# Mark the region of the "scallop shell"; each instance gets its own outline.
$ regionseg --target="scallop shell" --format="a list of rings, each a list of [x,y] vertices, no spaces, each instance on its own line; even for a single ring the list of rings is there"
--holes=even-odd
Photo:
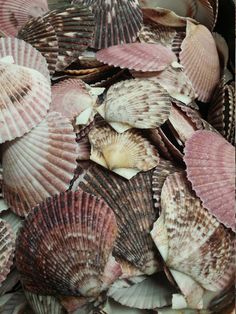
[[[235,229],[234,193],[234,182],[235,164],[234,147],[230,144],[221,136],[216,133],[204,130],[195,132],[191,138],[186,143],[184,160],[187,167],[187,174],[197,195],[201,198],[204,207],[208,209],[218,220],[228,227]]]
[[[0,310],[1,314],[17,314],[26,313],[25,311],[27,303],[23,291],[19,290],[18,291],[11,293],[9,293],[0,297]]]
[[[98,49],[106,48],[110,46],[126,43],[134,42],[137,37],[142,25],[142,13],[139,4],[139,0],[112,0],[108,1],[100,0],[75,0],[71,2],[77,4],[81,4],[91,7],[95,17],[96,26],[95,31],[95,36],[91,47]]]
[[[195,196],[188,183],[183,173],[175,173],[168,176],[164,184],[161,195],[161,203],[162,211],[161,215],[155,224],[151,234],[164,260],[186,298],[188,305],[200,307],[204,291],[203,288],[214,292],[219,292],[226,288],[232,280],[235,268],[234,259],[234,238],[232,233],[224,228],[208,211],[203,208],[199,199]]]
[[[12,211],[8,209],[1,213],[0,214],[0,219],[1,219],[5,221],[10,225],[15,236],[17,236],[19,229],[22,227],[23,221],[20,217],[16,216]]]
[[[20,280],[19,274],[16,269],[17,268],[13,268],[9,274],[8,274],[6,278],[0,286],[0,296],[3,296],[7,293],[11,292]],[[1,297],[0,298],[1,300]]]
[[[91,152],[90,159],[99,164],[128,179],[132,178],[136,174],[141,171],[147,171],[155,167],[159,162],[159,155],[155,148],[143,137],[136,131],[127,131],[121,134],[117,133],[108,127],[95,128],[89,132],[89,139],[91,146]]]
[[[21,279],[25,290],[38,294],[47,295],[80,296],[96,296],[103,290],[103,282],[104,270],[108,261],[116,238],[117,228],[115,217],[112,211],[104,201],[82,191],[78,191],[74,192],[68,191],[55,196],[38,205],[26,219],[17,241],[16,252],[16,265],[21,275]]]
[[[3,175],[4,183],[3,190],[5,199],[13,211],[18,215],[25,216],[30,212],[31,208],[42,201],[47,197],[66,190],[69,186],[71,180],[76,166],[76,148],[75,135],[72,127],[68,120],[57,113],[53,112],[48,114],[46,118],[35,128],[29,133],[21,138],[6,144],[3,148]]]
[[[29,18],[33,17],[37,17],[42,15],[48,11],[48,5],[46,0],[0,0],[0,28],[6,35],[11,36],[15,36],[20,28],[27,22]]]
[[[213,36],[215,41],[219,57],[220,61],[221,69],[221,78],[224,74],[225,70],[226,70],[229,58],[229,49],[226,41],[223,36],[222,36],[218,33],[212,33]]]
[[[121,133],[133,127],[145,129],[148,128],[154,128],[159,126],[167,120],[171,109],[171,103],[169,95],[166,92],[158,83],[142,79],[136,79],[132,80],[122,81],[111,86],[106,95],[106,97],[103,103],[97,110],[101,115],[116,131]]]
[[[146,72],[151,71],[161,71],[168,67],[171,63],[177,60],[175,55],[171,50],[164,46],[159,44],[137,43],[132,43],[130,44],[126,44],[114,46],[101,50],[96,54],[96,58],[100,61],[107,64],[122,68],[127,68],[130,70],[142,71]]]
[[[8,140],[12,140],[28,132],[39,123],[46,115],[51,99],[51,88],[47,79],[39,72],[35,70],[13,64],[0,62],[0,140],[0,144]]]
[[[41,73],[49,80],[50,80],[48,67],[46,60],[39,51],[38,51],[29,44],[25,42],[22,40],[15,38],[8,37],[6,38],[1,38],[0,41],[0,59],[7,56],[12,56],[15,64],[26,67],[36,70]]]
[[[5,279],[10,271],[10,267],[12,266],[13,262],[14,253],[15,247],[15,237],[12,229],[10,225],[2,219],[0,217],[0,286]]]
[[[114,249],[114,253],[117,257],[128,261],[142,272],[150,275],[160,269],[160,265],[157,253],[153,248],[153,243],[149,234],[151,227],[157,216],[157,213],[154,207],[152,196],[151,176],[153,172],[139,173],[129,181],[98,166],[93,165],[82,174],[77,182],[80,188],[89,193],[102,197],[113,210],[116,216],[118,228],[118,235]],[[76,184],[73,188],[76,189]]]
[[[105,305],[104,304],[103,310],[95,314],[121,314],[119,313],[126,314],[150,314],[150,311],[148,310],[142,310],[134,308],[127,307],[122,305],[117,302],[116,302],[110,298],[108,298]]]
[[[49,9],[52,10],[53,10],[64,7],[71,5],[71,1],[69,0],[47,0]]]
[[[196,1],[197,5],[197,11],[194,17],[197,21],[204,25],[211,31],[213,30],[215,23],[215,14],[213,8],[211,4],[212,0],[198,0]],[[214,0],[214,2],[217,2],[217,0]]]
[[[220,77],[220,66],[219,59],[215,42],[209,30],[205,26],[201,25],[195,25],[189,21],[187,23],[187,33],[185,38],[182,43],[181,47],[180,58],[180,62],[183,66],[186,74],[189,78],[192,83],[200,101],[207,102],[211,99],[213,93],[219,81]]]
[[[63,308],[57,299],[53,296],[48,296],[35,294],[27,291],[25,291],[25,295],[28,302],[35,313],[40,314],[47,314],[51,313],[56,314],[64,314],[65,312]]]

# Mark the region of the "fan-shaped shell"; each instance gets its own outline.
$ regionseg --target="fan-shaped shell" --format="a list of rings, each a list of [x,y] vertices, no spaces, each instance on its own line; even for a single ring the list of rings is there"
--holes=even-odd
[[[35,294],[28,291],[25,291],[25,295],[28,302],[36,314],[47,314],[51,313],[56,314],[64,314],[65,312],[59,301],[53,296],[48,296]]]
[[[192,184],[194,190],[201,199],[204,207],[208,209],[217,219],[228,227],[235,229],[234,191],[235,191],[234,183],[235,155],[234,147],[221,136],[212,132],[203,130],[195,132],[191,138],[186,142],[184,160],[187,167],[187,175]]]
[[[76,4],[81,4],[91,7],[94,14],[96,23],[94,40],[91,47],[98,49],[106,48],[110,46],[126,43],[134,42],[137,37],[142,25],[142,13],[139,4],[139,0],[112,0],[108,1],[98,0],[73,0],[72,2]]]
[[[7,222],[11,227],[13,232],[14,232],[15,236],[17,236],[18,232],[21,227],[23,223],[23,220],[19,217],[15,215],[12,211],[8,209],[1,213],[0,214],[0,218]]]
[[[34,69],[41,73],[47,78],[50,80],[48,66],[46,60],[39,51],[37,51],[34,47],[20,39],[9,37],[5,37],[7,38],[1,38],[0,41],[0,58],[2,58],[8,56],[12,56],[15,64],[26,67]]]
[[[118,132],[123,132],[133,127],[142,129],[158,127],[167,120],[170,112],[171,106],[170,98],[166,91],[157,83],[143,79],[133,79],[135,80],[122,81],[111,86],[106,95],[104,102],[97,110],[108,123]]]
[[[72,126],[67,119],[63,117],[58,113],[53,112],[48,114],[46,118],[35,128],[29,133],[21,138],[6,144],[3,148],[3,163],[4,195],[5,199],[13,211],[17,214],[23,216],[27,215],[33,206],[41,202],[47,197],[66,190],[69,186],[71,180],[76,166],[76,147],[75,136]]]
[[[0,286],[10,271],[10,267],[12,266],[13,262],[14,253],[15,247],[15,237],[12,229],[10,225],[2,219],[0,217]]]
[[[32,213],[27,217],[24,225],[19,235],[16,248],[16,265],[21,275],[21,279],[26,290],[33,293],[45,295],[81,296],[95,296],[99,294],[103,288],[103,281],[104,269],[109,259],[116,237],[117,229],[115,217],[112,211],[104,201],[82,191],[78,191],[74,192],[68,191],[47,199],[46,201],[35,207]]]
[[[140,171],[147,171],[155,167],[159,161],[159,155],[155,148],[143,137],[136,131],[131,131],[129,130],[121,134],[117,133],[108,127],[102,127],[98,128],[94,127],[89,134],[89,139],[91,146],[91,152],[90,159],[99,164],[111,170],[124,177],[129,179]]]
[[[101,196],[113,210],[116,216],[118,228],[118,234],[114,250],[114,253],[117,257],[128,261],[144,273],[151,274],[160,268],[157,252],[153,248],[153,243],[150,237],[149,233],[153,223],[156,219],[157,213],[154,207],[152,196],[151,176],[152,172],[141,173],[137,174],[133,179],[127,180],[115,174],[95,165],[93,165],[82,173],[79,179],[72,189],[76,189],[77,185],[85,191],[93,194],[97,196]]]
[[[144,71],[161,71],[168,67],[171,63],[177,60],[175,54],[171,50],[164,46],[159,44],[137,43],[132,43],[130,44],[126,44],[113,46],[99,51],[96,55],[96,58],[100,61],[107,64],[122,68],[128,68],[129,70]]]
[[[184,66],[184,71],[191,81],[200,101],[207,102],[211,99],[213,93],[219,81],[220,77],[220,66],[219,59],[215,42],[209,30],[205,26],[201,25],[196,25],[189,21],[187,23],[187,31],[186,36],[182,43],[180,55],[179,54],[180,62]]]
[[[35,70],[9,63],[0,62],[0,143],[19,137],[28,132],[39,123],[46,115],[51,99],[51,91],[50,84],[46,78],[39,72]]]
[[[47,0],[0,0],[0,28],[6,35],[11,36],[16,36],[18,31],[31,17],[35,17],[43,15],[48,9]]]

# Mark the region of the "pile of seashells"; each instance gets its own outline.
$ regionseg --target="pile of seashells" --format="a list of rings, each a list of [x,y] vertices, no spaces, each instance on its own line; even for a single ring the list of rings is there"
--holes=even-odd
[[[231,12],[235,10],[233,1],[202,0],[0,0],[0,314],[51,314],[74,313],[139,314],[143,313],[174,314],[214,313],[235,314],[234,297],[235,257],[234,244],[235,229],[234,188],[235,103],[233,31],[232,16],[226,16],[224,10]]]

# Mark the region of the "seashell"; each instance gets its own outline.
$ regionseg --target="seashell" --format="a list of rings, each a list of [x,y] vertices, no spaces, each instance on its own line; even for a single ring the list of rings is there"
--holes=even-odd
[[[146,72],[153,71],[161,71],[168,67],[171,63],[177,60],[175,55],[171,50],[164,46],[159,44],[137,43],[133,43],[129,44],[126,44],[114,46],[98,51],[96,55],[97,60],[107,64],[122,68],[127,68],[130,70],[142,71]]]
[[[214,39],[209,30],[205,26],[201,25],[195,25],[191,22],[187,20],[187,25],[186,36],[182,43],[181,47],[181,51],[179,56],[181,65],[184,67],[184,71],[191,81],[199,100],[203,102],[207,102],[210,100],[220,78],[220,66],[219,59]]]
[[[202,308],[202,300],[205,289],[215,292],[219,292],[226,288],[232,280],[235,268],[234,261],[234,245],[233,234],[222,226],[201,204],[200,199],[196,198],[187,181],[184,173],[175,173],[168,176],[163,186],[161,197],[161,201],[162,213],[155,224],[151,234],[158,249],[184,295],[188,305],[194,308]]]
[[[152,191],[151,180],[152,172],[140,173],[129,181],[94,164],[84,171],[75,185],[73,187],[73,191],[79,185],[80,188],[87,192],[103,198],[115,213],[118,227],[118,234],[114,249],[114,254],[118,261],[123,260],[130,262],[130,265],[125,265],[121,261],[121,267],[124,267],[126,273],[130,272],[129,267],[132,265],[139,269],[142,273],[151,274],[155,272],[161,268],[157,253],[153,248],[153,243],[149,234],[151,227],[157,216],[157,213],[154,207],[152,196]],[[132,268],[131,272],[135,271]]]
[[[26,313],[25,311],[27,303],[23,291],[20,290],[15,292],[9,293],[0,297],[0,312],[3,314],[9,314],[13,313],[15,314]]]
[[[12,266],[13,262],[14,253],[15,247],[15,237],[12,229],[10,225],[2,219],[0,217],[0,286],[5,279],[10,271],[10,267]]]
[[[19,229],[22,227],[23,221],[20,217],[16,216],[12,211],[8,209],[1,213],[0,214],[0,219],[1,219],[5,221],[10,225],[15,236],[17,236]]]
[[[164,273],[159,273],[150,277],[148,277],[139,283],[118,288],[112,285],[108,291],[108,296],[112,298],[117,302],[123,305],[128,306],[132,308],[147,309],[153,309],[170,305],[171,304],[172,294],[174,291],[173,287],[171,286],[163,274]]]
[[[143,20],[142,19],[142,13],[139,4],[139,0],[112,0],[108,2],[101,0],[75,0],[71,2],[74,4],[82,4],[86,6],[90,6],[94,14],[96,23],[94,40],[90,47],[98,49],[106,48],[110,46],[133,42],[135,41],[141,28]]]
[[[228,227],[235,229],[235,222],[234,218],[235,214],[234,209],[234,158],[234,147],[221,136],[209,131],[201,130],[194,133],[192,137],[186,142],[184,160],[187,167],[187,175],[192,184],[194,190],[201,199],[205,208],[221,222]]]
[[[8,63],[0,62],[0,84],[1,88],[0,107],[0,144],[8,140],[12,140],[28,132],[39,123],[46,115],[51,99],[51,94],[50,85],[47,79],[38,71],[28,68]]]
[[[47,197],[66,190],[69,186],[71,180],[76,166],[76,148],[75,135],[72,127],[68,120],[57,113],[53,112],[48,114],[46,118],[35,128],[32,131],[21,138],[6,144],[3,148],[3,176],[4,182],[3,189],[5,200],[16,214],[22,216],[26,216],[35,205],[41,202]]]
[[[48,67],[46,60],[39,51],[37,51],[34,47],[20,39],[9,37],[5,38],[1,38],[0,41],[0,59],[7,56],[12,56],[15,64],[36,70],[41,73],[49,80],[50,80]]]
[[[216,20],[215,19],[215,13],[211,4],[212,1],[213,3],[213,0],[198,0],[196,1],[197,7],[197,11],[194,17],[197,21],[204,25],[211,31],[212,31],[215,25]],[[216,1],[214,0],[214,2],[218,2]]]
[[[34,312],[34,313],[39,314],[47,314],[51,313],[56,314],[61,314],[65,313],[65,312],[59,301],[53,296],[48,296],[35,294],[28,291],[25,291],[25,295],[27,300]]]
[[[224,74],[227,68],[227,66],[229,58],[229,49],[225,39],[220,34],[216,33],[212,33],[213,36],[215,41],[219,57],[221,70],[221,79]]]
[[[215,28],[218,16],[219,2],[219,0],[209,0],[209,2],[213,9],[214,17],[214,22],[212,26],[212,30],[213,29]]]
[[[16,265],[21,275],[21,279],[25,290],[37,294],[47,295],[78,296],[84,296],[88,297],[97,296],[106,286],[106,282],[103,287],[104,270],[107,266],[116,237],[117,231],[117,227],[115,217],[112,211],[103,200],[79,190],[74,193],[70,191],[62,193],[46,200],[46,201],[35,207],[32,213],[28,216],[17,240],[16,253]]]
[[[108,127],[95,127],[88,134],[91,147],[90,161],[91,160],[108,169],[128,179],[132,178],[136,174],[141,171],[147,171],[155,167],[159,162],[159,156],[157,150],[143,137],[136,131],[131,131],[129,130],[121,134],[117,133]]]
[[[8,36],[16,36],[19,29],[32,17],[37,17],[42,15],[49,10],[48,9],[47,0],[1,0],[0,7],[0,29]]]
[[[122,305],[110,298],[108,298],[106,303],[103,308],[103,310],[96,314],[121,314],[119,313],[126,314],[150,314],[150,311],[146,310],[139,310],[141,309],[127,307]]]
[[[49,9],[52,10],[58,9],[63,7],[67,7],[67,6],[71,5],[71,1],[69,0],[47,0]]]
[[[171,109],[171,103],[169,95],[166,92],[158,83],[142,79],[136,79],[132,80],[122,81],[111,86],[107,92],[105,100],[101,106],[96,109],[101,115],[117,132],[121,133],[133,127],[145,129],[148,128],[154,128],[159,126],[167,120]]]

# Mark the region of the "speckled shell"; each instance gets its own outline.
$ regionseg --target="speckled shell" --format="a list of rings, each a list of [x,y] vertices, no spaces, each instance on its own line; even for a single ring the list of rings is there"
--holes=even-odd
[[[47,0],[0,0],[0,28],[6,35],[11,36],[16,36],[18,31],[31,17],[35,17],[43,15],[48,9]]]
[[[39,314],[50,314],[48,313],[57,314],[63,314],[66,312],[65,311],[58,300],[53,296],[48,296],[35,294],[28,291],[25,291],[25,295],[27,300],[31,307],[34,311],[34,313]]]
[[[6,277],[10,271],[10,267],[12,266],[13,262],[14,253],[15,247],[15,236],[11,227],[6,221],[0,218],[0,287],[2,283],[6,278]]]
[[[21,279],[25,290],[38,294],[46,295],[69,296],[97,296],[103,288],[103,282],[104,270],[108,262],[116,238],[117,230],[116,220],[112,210],[108,207],[104,201],[82,191],[78,191],[74,192],[68,191],[47,199],[46,201],[37,206],[27,218],[17,240],[16,253],[16,265],[21,275]]]
[[[142,13],[139,4],[139,0],[73,0],[72,3],[77,4],[81,4],[87,5],[91,7],[94,14],[96,23],[94,40],[91,47],[98,49],[106,48],[110,46],[126,43],[134,42],[137,37],[142,25]]]
[[[234,206],[235,200],[235,188],[234,184],[235,162],[235,148],[221,136],[213,132],[203,130],[195,132],[191,138],[186,142],[184,160],[187,167],[187,175],[192,184],[194,190],[201,199],[204,207],[208,209],[217,219],[225,225],[235,230],[235,210]]]
[[[46,118],[35,128],[29,133],[21,138],[4,145],[3,150],[3,173],[4,185],[3,187],[5,200],[16,214],[23,216],[27,215],[34,206],[42,201],[47,197],[66,190],[69,186],[71,180],[76,166],[76,145],[75,136],[72,126],[67,119],[63,117],[58,113],[53,112],[48,114]]]
[[[129,130],[121,134],[117,133],[108,127],[94,127],[89,133],[89,139],[91,146],[91,152],[90,159],[106,168],[107,168],[128,179],[129,179],[141,171],[147,171],[155,167],[159,161],[159,156],[157,150],[139,133],[135,130]]]
[[[170,113],[171,105],[170,98],[165,89],[155,82],[142,79],[136,79],[132,80],[122,81],[113,85],[108,89],[105,100],[101,106],[96,109],[102,116],[117,132],[121,133],[133,127],[142,129],[158,127],[166,121]]]
[[[85,191],[104,198],[109,206],[112,208],[116,216],[118,228],[118,234],[114,250],[114,255],[128,261],[144,273],[151,274],[160,268],[157,252],[153,248],[153,243],[149,234],[150,229],[157,216],[157,213],[154,207],[152,196],[151,176],[153,172],[139,173],[129,181],[106,170],[93,164],[89,169],[85,170],[77,182],[77,185]],[[77,189],[75,185],[72,189]]]
[[[51,89],[49,81],[39,72],[35,70],[13,64],[2,62],[0,62],[0,139],[0,144],[8,140],[12,140],[28,132],[39,123],[46,115],[51,99]]]

